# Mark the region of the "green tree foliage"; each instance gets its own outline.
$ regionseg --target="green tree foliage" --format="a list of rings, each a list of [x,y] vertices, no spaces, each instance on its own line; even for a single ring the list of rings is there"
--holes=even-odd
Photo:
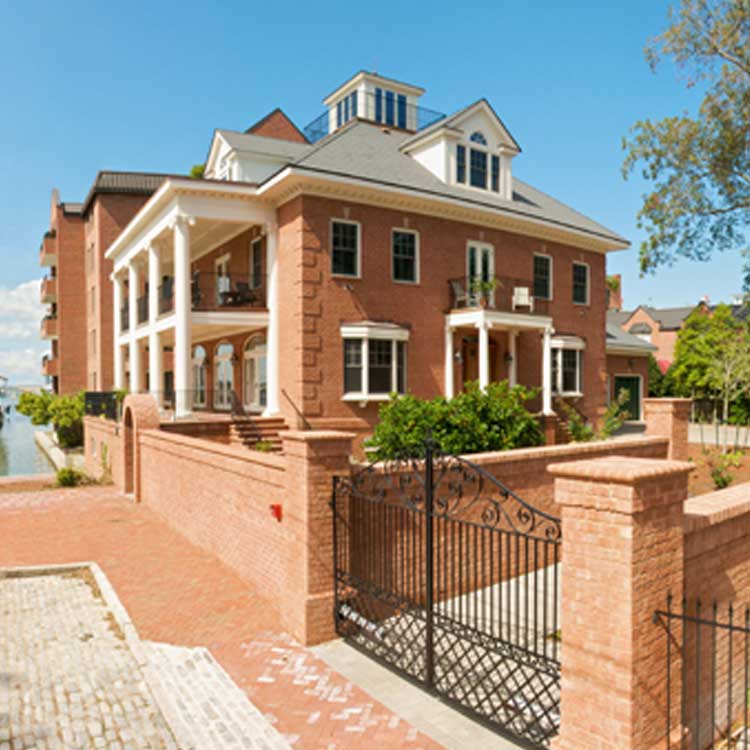
[[[205,166],[203,163],[193,165],[189,173],[189,176],[194,179],[200,179],[204,178]]]
[[[84,392],[75,395],[61,396],[55,396],[45,391],[40,393],[32,393],[28,392],[21,394],[17,407],[19,412],[29,417],[34,425],[43,425],[52,424],[62,448],[75,448],[83,445]]]
[[[565,418],[565,428],[573,442],[586,442],[609,439],[623,424],[631,415],[623,407],[630,397],[627,389],[622,389],[615,400],[610,403],[603,416],[600,429],[596,430],[581,414],[563,400],[558,401],[557,406]]]
[[[390,401],[382,405],[379,413],[380,419],[367,445],[373,448],[376,459],[421,455],[425,438],[431,435],[439,449],[448,453],[461,454],[512,449],[543,444],[544,440],[537,418],[526,409],[525,403],[535,396],[535,391],[519,386],[510,387],[507,381],[491,383],[484,391],[475,383],[468,384],[465,391],[450,400],[440,397],[430,400],[419,399],[411,395],[392,395]]]
[[[745,229],[750,223],[750,4],[745,0],[682,0],[671,12],[667,29],[648,43],[646,59],[654,70],[663,57],[670,58],[681,72],[687,87],[699,86],[705,94],[695,115],[681,114],[654,121],[647,119],[636,122],[623,144],[626,154],[622,170],[625,178],[639,166],[642,175],[651,185],[638,216],[640,225],[648,234],[640,248],[641,272],[650,271],[681,256],[695,260],[707,260],[714,251],[746,249]],[[746,288],[750,278],[746,273]]]
[[[666,372],[662,373],[661,369],[653,355],[649,355],[649,374],[648,378],[649,386],[649,397],[675,397],[685,395],[685,394],[675,381],[674,373],[675,371],[674,363],[670,365]]]

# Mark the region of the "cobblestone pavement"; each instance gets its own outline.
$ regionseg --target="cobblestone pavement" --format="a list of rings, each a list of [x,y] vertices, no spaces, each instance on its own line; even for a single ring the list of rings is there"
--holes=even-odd
[[[145,681],[139,664],[109,608],[101,596],[88,570],[0,578],[0,662],[4,671],[0,688],[0,749],[57,750],[141,748],[151,750],[176,750],[177,744]]]
[[[217,559],[187,542],[146,507],[133,505],[110,488],[93,488],[0,494],[0,526],[3,530],[3,543],[0,547],[0,566],[97,561],[112,584],[143,639],[177,645],[206,647],[244,693],[296,750],[441,750],[441,746],[423,735],[283,633],[273,607]]]

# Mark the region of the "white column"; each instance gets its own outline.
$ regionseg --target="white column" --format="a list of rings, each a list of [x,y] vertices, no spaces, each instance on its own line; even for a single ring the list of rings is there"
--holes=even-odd
[[[490,378],[489,348],[489,328],[486,322],[482,321],[477,325],[479,336],[479,384],[482,389],[486,389],[489,384]]]
[[[121,335],[121,312],[123,297],[123,283],[121,277],[113,274],[113,304],[114,308],[113,315],[114,345],[114,389],[119,390],[124,387],[124,361],[122,349],[119,339]]]
[[[266,266],[268,277],[267,295],[268,295],[267,303],[269,311],[269,320],[267,332],[267,402],[264,415],[273,415],[279,413],[279,399],[280,395],[279,372],[279,278],[277,250],[277,242],[278,228],[276,224],[268,224],[266,230]]]
[[[454,358],[453,335],[453,330],[450,326],[446,325],[445,332],[445,374],[444,378],[445,382],[445,397],[449,399],[454,397],[454,392],[455,388],[454,381]]]
[[[174,290],[175,327],[174,364],[175,412],[176,417],[184,416],[190,413],[192,404],[189,391],[191,370],[190,366],[191,312],[190,277],[190,218],[179,215],[175,220],[173,228],[174,246]]]
[[[139,393],[143,387],[142,376],[142,365],[139,346],[135,333],[137,325],[137,306],[139,274],[135,264],[132,260],[128,267],[128,293],[129,341],[130,375],[129,389],[131,393]]]
[[[552,330],[545,327],[543,335],[542,378],[543,413],[547,415],[553,414],[552,405],[552,386],[551,381],[552,371],[552,361],[551,338]]]
[[[509,368],[508,377],[509,384],[511,387],[517,384],[517,330],[510,330],[508,333],[508,353],[511,359]]]
[[[162,349],[160,337],[155,328],[159,312],[159,286],[161,278],[161,254],[159,248],[153,243],[148,246],[149,320],[149,390],[157,402],[157,405],[161,407],[163,400],[162,390],[163,386]]]

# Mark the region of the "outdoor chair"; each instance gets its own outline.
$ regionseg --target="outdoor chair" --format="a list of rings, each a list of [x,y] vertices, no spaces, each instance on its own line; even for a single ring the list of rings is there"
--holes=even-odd
[[[258,295],[257,290],[251,289],[249,283],[245,282],[236,282],[236,288],[237,292],[236,299],[236,305],[252,305],[258,301]]]
[[[530,292],[530,288],[525,286],[514,287],[513,293],[512,306],[514,311],[519,307],[528,308],[530,312],[534,312],[534,299]]]
[[[458,307],[469,304],[469,296],[466,292],[460,280],[451,280],[450,285],[453,297],[455,307]]]

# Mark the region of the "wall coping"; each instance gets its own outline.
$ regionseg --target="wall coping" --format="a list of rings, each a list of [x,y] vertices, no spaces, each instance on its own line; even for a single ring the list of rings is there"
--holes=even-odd
[[[685,534],[690,533],[737,518],[750,512],[750,482],[730,487],[690,498],[684,504],[685,517],[684,522]]]
[[[620,456],[611,456],[550,465],[546,470],[558,478],[577,479],[603,483],[636,484],[646,481],[683,474],[687,474],[695,468],[694,464],[688,462]]]
[[[308,431],[296,430],[287,430],[280,433],[282,441],[289,440],[299,442],[321,442],[332,441],[353,440],[356,438],[356,434],[344,431],[324,430],[312,430]]]
[[[84,426],[87,427],[97,428],[108,432],[114,435],[119,433],[119,427],[120,423],[101,417],[88,415],[84,417]]]
[[[274,470],[285,470],[286,464],[284,457],[258,451],[252,451],[246,448],[238,448],[191,436],[176,434],[157,428],[140,431],[140,439],[147,441],[166,443],[176,447],[182,447],[200,451],[207,455],[216,455],[250,464],[257,464]]]

